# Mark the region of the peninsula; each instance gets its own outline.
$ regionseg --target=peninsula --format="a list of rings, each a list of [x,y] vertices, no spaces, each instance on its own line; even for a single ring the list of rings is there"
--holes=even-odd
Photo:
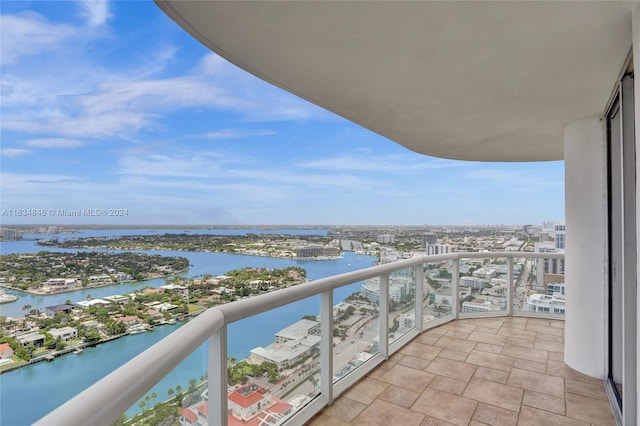
[[[124,253],[88,252],[66,253],[41,251],[34,254],[14,254],[0,255],[0,286],[35,294],[48,294],[100,287],[122,283],[159,278],[185,271],[190,264],[185,257],[152,255],[125,252]]]

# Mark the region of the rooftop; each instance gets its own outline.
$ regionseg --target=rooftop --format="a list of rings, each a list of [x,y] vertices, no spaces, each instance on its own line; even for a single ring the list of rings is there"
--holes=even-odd
[[[502,425],[581,425],[585,424],[616,425],[602,381],[579,373],[566,366],[563,361],[564,341],[564,321],[518,317],[495,317],[490,318],[458,320],[427,331],[421,334],[334,401],[333,405],[325,409],[309,422],[309,426],[379,425],[400,424],[404,426],[418,426],[447,424]]]

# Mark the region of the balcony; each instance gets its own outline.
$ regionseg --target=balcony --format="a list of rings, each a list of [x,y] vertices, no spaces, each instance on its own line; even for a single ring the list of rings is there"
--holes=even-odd
[[[145,416],[158,415],[144,396],[192,354],[206,352],[198,371],[204,380],[164,404],[167,415],[184,425],[231,425],[263,420],[270,424],[370,424],[408,418],[400,424],[429,424],[434,420],[466,425],[472,420],[483,423],[568,423],[584,421],[613,425],[614,421],[601,381],[575,372],[563,363],[564,335],[564,297],[531,297],[535,287],[543,280],[545,259],[563,259],[563,254],[506,252],[502,253],[457,253],[413,258],[322,279],[210,309],[40,420],[37,424],[112,424],[133,406],[143,408],[142,423],[152,422]],[[262,314],[295,309],[306,315],[314,302],[320,315],[277,332],[273,347],[251,351],[250,365],[258,365],[265,356],[278,364],[274,381],[267,381],[267,372],[258,373],[229,359],[229,349],[242,337],[235,326],[245,321],[264,322]],[[339,305],[345,290],[355,285],[365,295],[348,302],[360,309],[345,309]],[[344,323],[345,310],[354,314]],[[459,283],[477,286],[476,291]],[[485,280],[473,280],[473,276],[483,276]]]
[[[310,422],[310,426],[339,425],[378,425],[399,424],[403,425],[468,424],[513,425],[546,424],[579,425],[585,424],[616,425],[602,381],[579,373],[566,366],[563,361],[564,321],[519,317],[496,317],[492,318],[458,320],[427,331],[417,337],[338,398]]]

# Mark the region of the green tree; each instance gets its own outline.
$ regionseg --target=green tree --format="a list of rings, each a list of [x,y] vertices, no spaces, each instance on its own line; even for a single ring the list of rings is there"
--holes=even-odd
[[[155,407],[156,403],[157,393],[155,391],[151,394],[151,398],[153,399],[153,404]]]
[[[23,312],[24,312],[24,316],[27,316],[28,313],[32,307],[33,306],[29,304],[25,304],[22,308]]]

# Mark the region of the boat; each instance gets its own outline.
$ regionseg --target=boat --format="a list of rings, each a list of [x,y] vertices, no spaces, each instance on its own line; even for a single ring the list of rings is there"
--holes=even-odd
[[[81,354],[83,353],[83,349],[81,348],[77,348],[72,352],[75,354]]]

